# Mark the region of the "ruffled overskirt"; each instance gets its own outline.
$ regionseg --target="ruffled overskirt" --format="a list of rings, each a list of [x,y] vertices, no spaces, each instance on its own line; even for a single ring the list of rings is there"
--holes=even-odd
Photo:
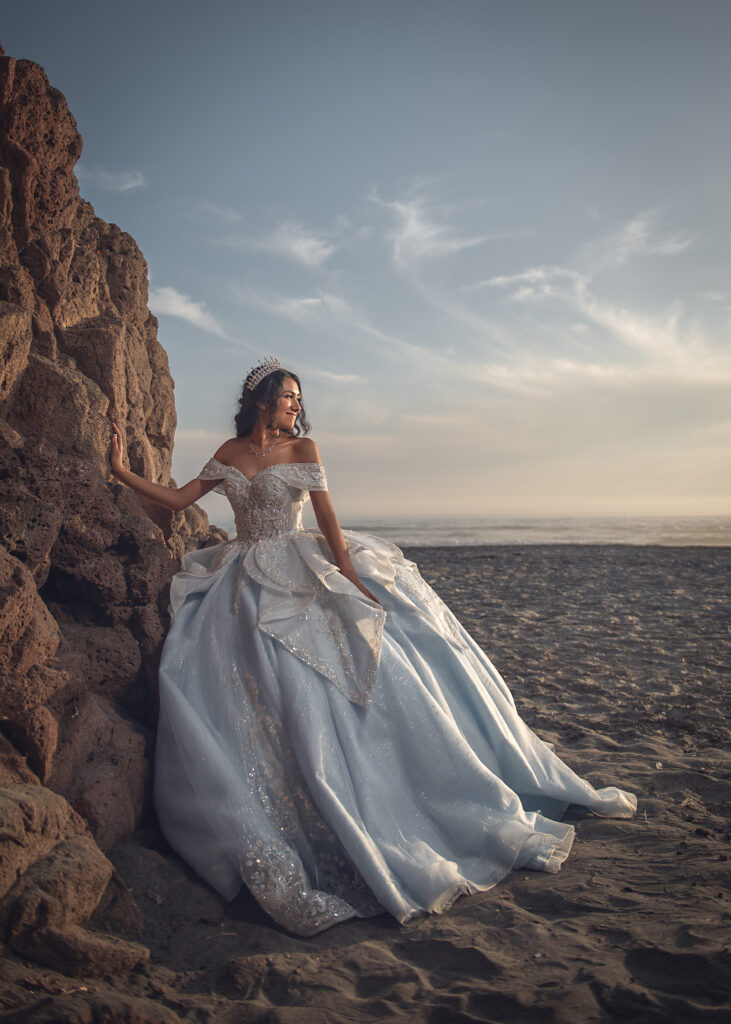
[[[230,900],[244,882],[273,918],[296,934],[313,934],[346,918],[390,911],[401,923],[422,912],[443,910],[460,894],[490,888],[516,866],[556,872],[570,851],[574,828],[558,821],[568,803],[579,804],[605,816],[630,817],[637,807],[634,796],[612,787],[598,791],[576,775],[524,723],[500,674],[399,549],[379,538],[345,532],[356,572],[381,603],[369,602],[330,562],[325,540],[315,531],[299,531],[247,546],[234,542],[188,554],[170,589],[173,619],[160,666],[160,720],[156,752],[155,799],[161,826],[172,846],[217,890]]]

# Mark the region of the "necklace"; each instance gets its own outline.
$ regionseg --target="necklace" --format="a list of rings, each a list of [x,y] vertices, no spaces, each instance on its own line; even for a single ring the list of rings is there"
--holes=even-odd
[[[267,447],[260,451],[254,449],[251,436],[249,438],[249,452],[256,457],[264,457],[268,455],[276,444],[278,444],[281,438],[278,435],[273,442]]]

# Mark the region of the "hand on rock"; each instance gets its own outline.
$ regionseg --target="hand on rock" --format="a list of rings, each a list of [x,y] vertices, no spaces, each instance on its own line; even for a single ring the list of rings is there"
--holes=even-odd
[[[112,425],[113,429],[113,435],[110,454],[110,462],[111,470],[114,476],[119,476],[120,471],[124,469],[123,462],[123,444],[120,431],[117,425],[113,421]]]

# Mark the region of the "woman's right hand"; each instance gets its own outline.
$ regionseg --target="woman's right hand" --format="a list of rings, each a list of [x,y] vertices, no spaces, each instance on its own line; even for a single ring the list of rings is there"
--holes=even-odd
[[[113,429],[113,435],[110,454],[110,463],[112,474],[117,477],[124,468],[123,463],[123,444],[120,431],[117,425],[113,421],[112,425]]]

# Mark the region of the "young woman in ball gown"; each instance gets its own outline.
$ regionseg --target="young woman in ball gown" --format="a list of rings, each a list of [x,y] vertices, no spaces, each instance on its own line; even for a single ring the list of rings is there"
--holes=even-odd
[[[295,934],[310,935],[345,919],[388,911],[399,921],[446,909],[458,895],[488,889],[514,868],[557,871],[569,853],[575,829],[559,821],[568,804],[579,804],[602,816],[630,817],[636,809],[636,797],[613,787],[597,790],[576,775],[520,718],[509,690],[492,663],[397,547],[378,537],[341,530],[328,493],[325,472],[304,411],[299,377],[271,358],[253,369],[244,382],[235,437],[226,441],[192,481],[177,489],[154,484],[124,468],[121,437],[115,425],[111,459],[113,474],[141,495],[173,511],[184,509],[214,488],[227,496],[235,513],[237,539],[186,555],[171,585],[172,622],[160,665],[160,713],[155,762],[155,803],[162,830],[174,849],[225,898],[232,899],[244,883],[271,917]],[[310,497],[319,529],[302,529],[302,508]]]

